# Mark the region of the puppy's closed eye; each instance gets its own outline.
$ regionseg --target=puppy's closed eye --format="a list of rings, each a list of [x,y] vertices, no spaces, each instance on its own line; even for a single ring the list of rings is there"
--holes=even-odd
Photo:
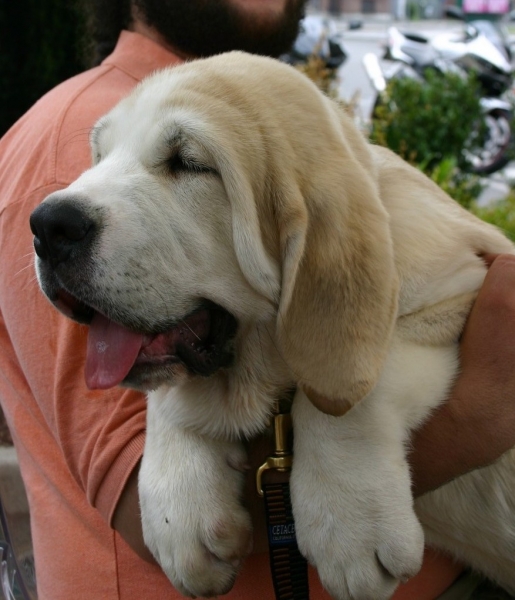
[[[215,170],[202,162],[195,159],[182,152],[175,152],[166,160],[166,166],[169,173],[176,176],[187,173],[194,174],[216,174]]]

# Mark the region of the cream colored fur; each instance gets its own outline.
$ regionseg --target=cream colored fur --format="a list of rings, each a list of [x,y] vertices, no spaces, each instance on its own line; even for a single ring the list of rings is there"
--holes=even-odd
[[[179,369],[176,379],[149,394],[147,438],[139,484],[145,541],[175,586],[185,594],[219,594],[229,589],[249,545],[250,521],[239,501],[243,475],[232,467],[245,461],[240,440],[263,431],[275,397],[294,384],[298,389],[293,405],[295,436],[292,497],[300,549],[317,568],[325,587],[335,599],[389,599],[399,581],[415,574],[421,565],[424,539],[447,550],[515,593],[515,464],[511,453],[489,468],[472,473],[413,503],[405,446],[412,431],[444,400],[458,369],[457,339],[487,269],[479,255],[485,252],[513,252],[513,247],[497,230],[475,219],[420,173],[387,150],[369,145],[345,115],[297,71],[270,59],[232,53],[156,73],[99,122],[92,137],[95,166],[69,188],[50,197],[50,202],[74,195],[93,210],[104,210],[107,224],[95,252],[103,267],[92,272],[90,285],[114,302],[131,302],[136,314],[180,318],[193,309],[198,298],[207,298],[225,307],[239,320],[234,365],[208,378],[192,377]],[[170,177],[162,166],[172,139],[212,172]],[[321,412],[307,399],[304,390],[327,412],[347,413],[339,418]],[[128,269],[136,276],[130,279],[120,277]]]

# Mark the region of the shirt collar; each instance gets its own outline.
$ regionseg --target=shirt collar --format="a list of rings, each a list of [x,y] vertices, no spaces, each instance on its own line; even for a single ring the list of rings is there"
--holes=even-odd
[[[123,30],[121,33],[114,51],[101,63],[104,65],[112,65],[120,69],[137,80],[141,80],[154,71],[170,66],[180,64],[184,61],[179,57],[152,40],[138,33]]]

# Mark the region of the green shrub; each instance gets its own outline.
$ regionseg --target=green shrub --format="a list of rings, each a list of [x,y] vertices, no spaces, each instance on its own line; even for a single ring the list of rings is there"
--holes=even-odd
[[[392,79],[383,94],[382,101],[376,109],[372,124],[371,141],[388,147],[410,162],[424,165],[429,171],[446,158],[454,159],[459,168],[466,166],[463,151],[481,143],[481,135],[477,135],[477,124],[481,122],[480,96],[476,82],[473,77],[467,79],[455,74],[441,74],[428,69],[424,81],[407,78]]]
[[[423,171],[450,196],[464,207],[468,209],[472,206],[479,196],[482,191],[484,186],[478,176],[462,171],[458,168],[457,161],[454,157],[446,157],[438,163],[429,168],[425,165],[416,165]]]
[[[471,212],[483,220],[496,226],[502,230],[505,235],[515,242],[515,193],[511,192],[505,199],[485,207],[481,207],[474,203],[470,208]]]
[[[441,188],[464,207],[481,219],[498,227],[508,237],[515,242],[515,192],[511,192],[505,199],[492,203],[487,206],[481,206],[477,205],[477,199],[483,188],[480,179],[476,176],[461,172],[457,167],[455,159],[444,159],[427,173]]]

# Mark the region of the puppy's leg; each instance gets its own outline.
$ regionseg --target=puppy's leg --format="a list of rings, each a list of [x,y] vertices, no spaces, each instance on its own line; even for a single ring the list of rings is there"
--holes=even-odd
[[[243,558],[251,551],[251,518],[240,503],[244,475],[237,467],[245,463],[245,455],[240,443],[213,440],[187,430],[174,427],[170,422],[167,403],[154,398],[151,393],[148,404],[146,443],[139,476],[139,486],[143,531],[145,542],[174,586],[183,594],[189,596],[211,596],[227,593],[231,588]]]
[[[293,413],[295,437],[294,460],[291,482],[292,501],[300,550],[318,570],[322,583],[336,600],[382,600],[390,597],[399,581],[413,576],[420,569],[424,542],[422,529],[413,509],[408,465],[404,455],[404,431],[391,414],[385,419],[385,412],[374,399],[364,399],[343,417],[328,416],[315,409],[302,392],[298,392],[294,400]]]

